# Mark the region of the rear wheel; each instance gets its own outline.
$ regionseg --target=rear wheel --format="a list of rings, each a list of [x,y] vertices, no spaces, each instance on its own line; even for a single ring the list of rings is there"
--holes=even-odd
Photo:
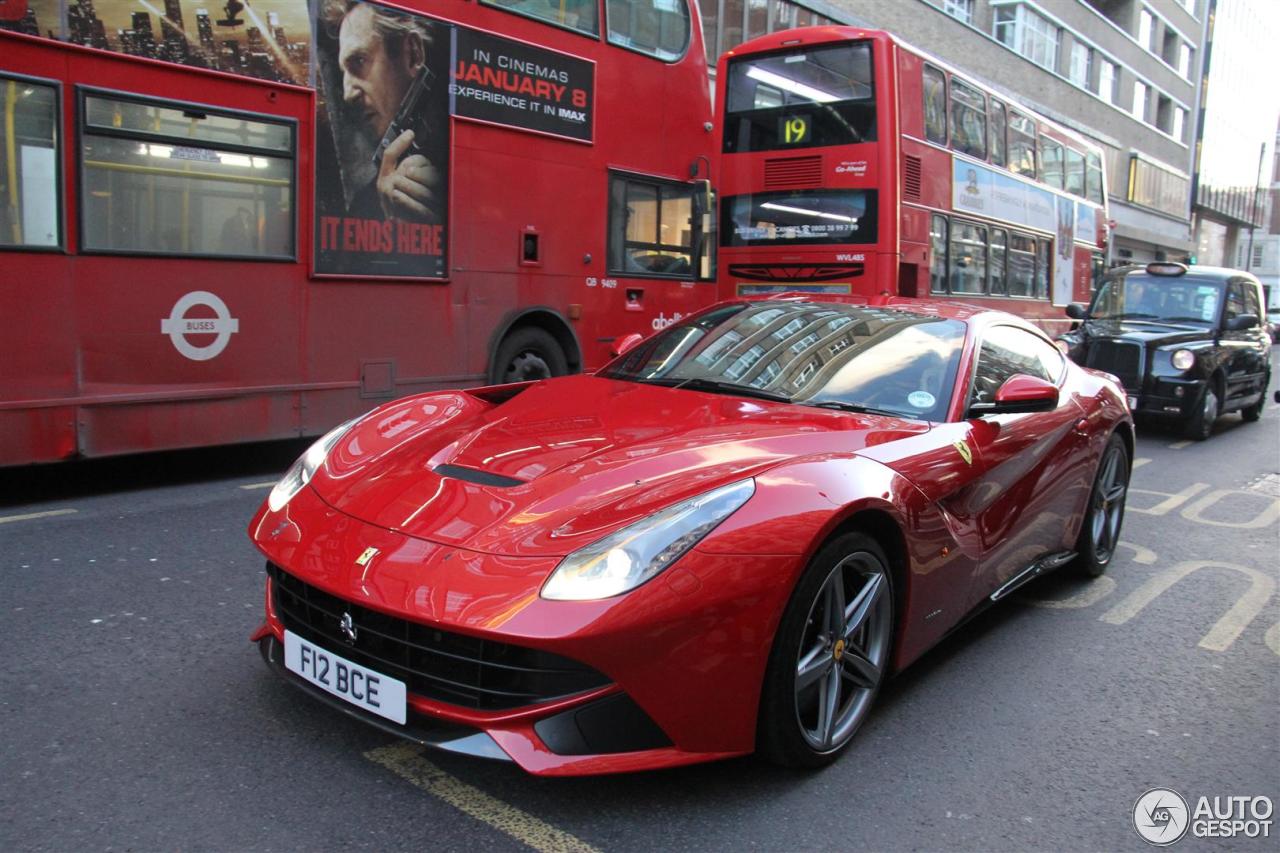
[[[1122,525],[1130,473],[1130,464],[1124,440],[1118,434],[1112,434],[1104,450],[1090,495],[1090,500],[1077,541],[1075,567],[1081,573],[1091,577],[1102,576],[1113,557]]]
[[[885,674],[891,649],[894,616],[893,595],[887,558],[876,541],[863,533],[849,533],[837,538],[822,549],[802,575],[783,616],[772,648],[762,695],[757,741],[763,754],[776,763],[793,767],[817,767],[832,762],[852,739],[869,712]]]
[[[1212,434],[1213,426],[1220,412],[1220,398],[1218,388],[1215,380],[1207,384],[1199,402],[1196,414],[1192,416],[1185,429],[1186,437],[1194,440],[1201,441],[1208,439]]]
[[[514,331],[504,339],[497,352],[493,380],[500,384],[528,381],[566,375],[568,371],[567,357],[555,338],[544,329],[533,327],[524,327]]]

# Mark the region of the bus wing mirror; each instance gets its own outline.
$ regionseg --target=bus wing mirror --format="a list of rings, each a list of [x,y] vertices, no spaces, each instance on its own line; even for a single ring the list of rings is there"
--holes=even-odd
[[[693,217],[699,217],[706,213],[710,212],[712,204],[712,189],[710,181],[706,179],[692,181],[693,187]]]

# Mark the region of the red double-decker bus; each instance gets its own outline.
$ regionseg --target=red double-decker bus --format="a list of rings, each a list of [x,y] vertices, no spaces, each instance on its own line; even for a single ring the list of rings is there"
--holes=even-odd
[[[952,296],[1025,316],[1052,332],[1065,330],[1064,305],[1086,301],[1105,264],[1107,214],[1102,153],[1098,146],[885,32],[833,26],[780,32],[747,43],[722,57],[717,80],[717,117],[721,132],[719,262],[723,295],[796,289],[869,295]]]
[[[0,34],[0,465],[316,434],[387,399],[438,387],[518,380],[594,367],[606,359],[615,337],[653,330],[714,299],[702,242],[712,113],[698,13],[690,0],[474,0],[401,7],[348,0],[227,2],[223,18],[179,0],[77,0],[64,17],[62,38],[49,39],[38,0],[21,19],[41,35]]]

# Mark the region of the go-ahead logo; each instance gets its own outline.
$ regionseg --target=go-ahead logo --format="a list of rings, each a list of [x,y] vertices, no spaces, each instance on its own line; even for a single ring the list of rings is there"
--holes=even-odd
[[[197,361],[209,360],[220,354],[230,342],[231,335],[239,331],[239,320],[231,316],[228,306],[215,294],[204,291],[193,291],[182,296],[172,308],[170,316],[161,320],[161,332],[169,336],[175,348],[186,358]],[[216,317],[210,318],[189,318],[185,315],[195,306],[203,306],[212,310]],[[214,334],[214,339],[206,345],[196,346],[186,338],[190,334],[201,335]]]
[[[1134,806],[1133,817],[1134,826],[1141,837],[1149,843],[1159,846],[1165,846],[1175,843],[1186,834],[1189,824],[1189,810],[1186,800],[1177,792],[1163,788],[1156,788],[1148,791],[1138,798]]]

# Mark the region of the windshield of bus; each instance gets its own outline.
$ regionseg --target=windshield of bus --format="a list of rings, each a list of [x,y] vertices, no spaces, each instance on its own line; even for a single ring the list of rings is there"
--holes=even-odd
[[[723,151],[730,153],[837,145],[875,141],[875,98],[871,43],[846,43],[731,60],[729,64]]]
[[[672,326],[640,344],[598,373],[607,378],[855,412],[865,412],[931,421],[945,420],[965,335],[965,325],[959,321],[905,311],[845,304],[773,300],[726,304]]]
[[[872,190],[800,190],[791,192],[767,192],[726,197],[721,205],[721,246],[750,246],[824,244],[872,244],[877,240],[876,192]]]
[[[1216,324],[1223,297],[1223,285],[1221,281],[1188,277],[1164,277],[1136,274],[1104,282],[1097,294],[1089,314],[1091,320],[1206,325]]]

